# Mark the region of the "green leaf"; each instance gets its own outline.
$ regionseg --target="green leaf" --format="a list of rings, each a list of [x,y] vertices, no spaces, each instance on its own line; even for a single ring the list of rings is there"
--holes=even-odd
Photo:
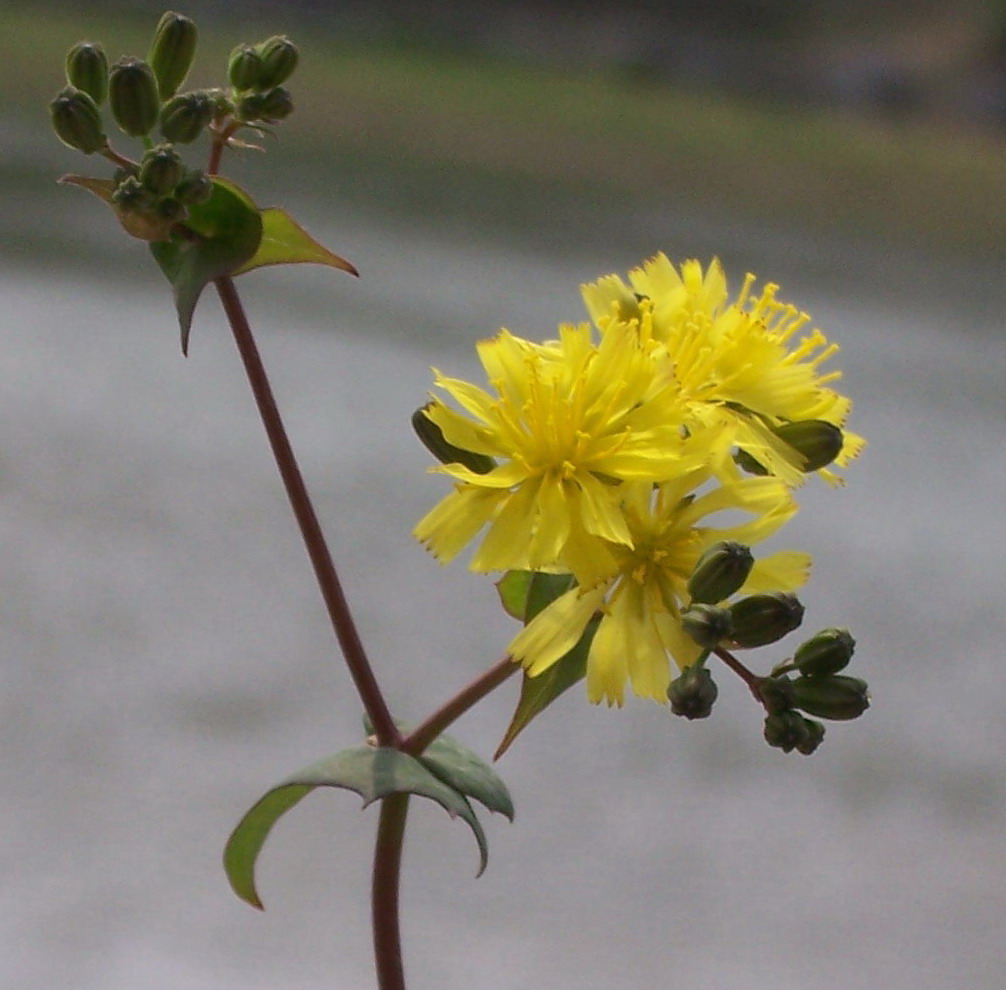
[[[261,211],[263,228],[261,240],[254,255],[232,273],[237,275],[262,266],[301,263],[312,263],[326,265],[358,276],[358,271],[351,263],[330,251],[314,239],[286,212],[277,208],[266,208]]]
[[[485,870],[488,859],[487,840],[472,807],[462,793],[447,784],[417,759],[392,748],[364,745],[346,750],[318,762],[296,773],[268,791],[244,816],[229,838],[224,853],[224,867],[232,887],[238,897],[255,907],[264,908],[255,885],[255,865],[263,845],[276,821],[314,789],[323,786],[352,790],[361,796],[366,806],[393,793],[415,794],[436,801],[453,817],[460,817],[473,831],[480,853],[479,876]]]
[[[534,575],[531,571],[514,570],[506,572],[496,584],[496,588],[502,605],[505,611],[514,618],[523,621],[526,611],[526,607],[529,589]]]
[[[436,776],[446,784],[469,798],[476,800],[491,811],[501,813],[512,822],[514,818],[514,808],[509,791],[501,777],[473,751],[449,736],[441,735],[419,756],[419,760]]]
[[[475,752],[450,736],[440,735],[417,757],[434,775],[466,797],[476,800],[492,812],[500,812],[512,822],[514,818],[514,808],[507,786],[499,775]],[[396,728],[406,737],[415,728],[414,724],[395,719]],[[365,731],[369,734],[374,731],[368,715],[364,714],[363,721]]]
[[[499,759],[531,721],[569,688],[584,678],[589,650],[599,622],[593,619],[578,643],[552,666],[534,678],[524,674],[521,692],[513,717],[493,758]]]
[[[180,326],[182,350],[186,354],[193,313],[200,295],[207,284],[217,278],[234,273],[257,252],[262,236],[262,220],[258,209],[245,192],[229,180],[213,177],[213,193],[205,202],[191,206],[185,228],[192,236],[175,233],[170,240],[150,243],[150,250],[173,288]]]

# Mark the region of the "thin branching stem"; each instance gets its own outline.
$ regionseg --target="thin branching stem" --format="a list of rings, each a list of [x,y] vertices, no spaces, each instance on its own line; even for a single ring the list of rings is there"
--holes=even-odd
[[[759,704],[765,704],[759,688],[763,679],[750,670],[727,650],[721,647],[715,647],[712,652],[744,681]]]
[[[233,333],[294,514],[300,528],[320,589],[348,668],[372,724],[379,745],[399,747],[401,740],[362,644],[326,542],[290,444],[247,318],[232,279],[223,277],[216,280],[215,284]]]
[[[420,754],[448,727],[458,718],[505,681],[520,668],[509,656],[505,656],[467,686],[419,725],[413,729],[403,741],[401,747],[402,751],[414,756]]]

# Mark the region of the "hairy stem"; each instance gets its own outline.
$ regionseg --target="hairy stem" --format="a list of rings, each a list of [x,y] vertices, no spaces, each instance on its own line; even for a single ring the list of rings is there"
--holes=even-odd
[[[396,793],[382,799],[375,848],[372,888],[372,917],[375,959],[379,990],[405,990],[399,920],[399,894],[402,850],[409,798],[408,793]]]
[[[294,514],[296,518],[338,640],[354,683],[372,723],[379,745],[399,747],[401,740],[362,644],[324,537],[290,444],[244,310],[231,277],[221,277],[215,284],[233,333]]]

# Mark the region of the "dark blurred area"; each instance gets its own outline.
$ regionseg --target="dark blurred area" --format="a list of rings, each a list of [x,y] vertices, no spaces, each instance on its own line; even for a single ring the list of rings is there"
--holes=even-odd
[[[709,5],[677,0],[631,0],[622,3],[563,0],[484,0],[478,4],[449,0],[432,5],[404,0],[348,0],[335,4],[313,0],[245,0],[240,7],[241,18],[282,16],[284,25],[299,21],[369,43],[415,45],[461,52],[480,52],[530,61],[604,68],[644,84],[650,82],[721,91],[752,100],[839,109],[884,117],[944,120],[993,128],[1006,126],[1006,1],[968,0],[954,4],[906,0],[726,0]],[[200,0],[185,9],[202,17],[234,18],[238,12],[230,0]],[[109,0],[90,5],[92,9],[161,11],[163,2]]]

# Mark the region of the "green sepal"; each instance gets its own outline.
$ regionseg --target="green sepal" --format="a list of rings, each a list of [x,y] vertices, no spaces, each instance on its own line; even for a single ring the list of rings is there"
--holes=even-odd
[[[254,254],[231,273],[237,275],[256,268],[271,265],[306,263],[322,264],[344,271],[355,276],[359,275],[357,269],[348,261],[330,251],[314,239],[287,213],[282,209],[272,207],[261,210],[262,230],[261,239]]]
[[[223,276],[236,274],[257,253],[262,237],[263,223],[259,210],[245,192],[228,180],[213,176],[213,190],[207,201],[191,205],[183,231],[174,233],[170,240],[151,243],[150,250],[173,288],[180,327],[182,353],[186,355],[193,314],[200,295],[208,283]]]
[[[528,596],[534,572],[523,570],[512,570],[505,573],[501,579],[495,583],[502,607],[511,617],[523,621],[525,615]]]
[[[600,621],[595,619],[589,623],[582,637],[571,650],[545,671],[533,677],[524,673],[520,696],[511,721],[494,755],[494,760],[500,758],[532,720],[568,689],[585,677],[589,650]]]
[[[261,910],[264,906],[256,888],[255,867],[260,851],[276,821],[317,787],[335,787],[354,791],[363,799],[364,807],[391,794],[402,793],[426,797],[440,804],[451,816],[463,819],[473,831],[480,853],[479,875],[484,871],[488,860],[487,841],[472,807],[462,793],[445,783],[419,760],[392,748],[364,745],[342,751],[301,770],[271,789],[246,813],[229,838],[224,851],[224,866],[230,885],[240,899]]]

